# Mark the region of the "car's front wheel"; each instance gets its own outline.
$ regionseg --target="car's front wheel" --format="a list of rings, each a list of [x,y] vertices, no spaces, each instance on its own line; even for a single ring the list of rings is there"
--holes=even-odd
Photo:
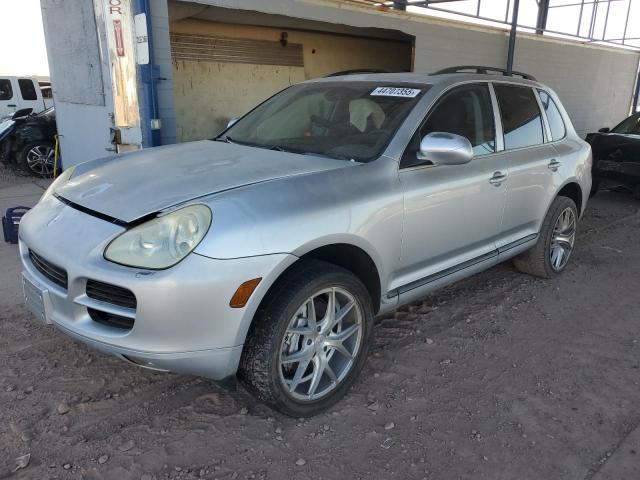
[[[52,177],[54,172],[55,154],[54,146],[50,141],[43,140],[29,143],[22,148],[18,155],[18,162],[21,169],[29,174],[45,178]]]
[[[545,278],[551,278],[563,271],[567,264],[574,248],[578,218],[576,203],[568,197],[558,196],[551,205],[543,222],[537,242],[535,246],[514,259],[515,266],[522,272]]]
[[[250,329],[244,348],[238,376],[256,396],[284,414],[297,417],[312,416],[330,407],[344,396],[364,365],[372,335],[373,315],[371,299],[362,282],[347,270],[325,262],[303,260],[282,278],[271,290],[268,298],[258,311]]]

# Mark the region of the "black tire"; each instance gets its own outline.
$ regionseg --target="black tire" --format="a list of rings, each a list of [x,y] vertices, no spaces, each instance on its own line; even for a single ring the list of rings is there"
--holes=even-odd
[[[23,171],[31,175],[43,178],[49,178],[53,176],[53,155],[51,155],[51,163],[47,162],[47,165],[42,165],[42,168],[34,168],[29,164],[28,157],[30,153],[33,149],[38,149],[43,152],[53,152],[54,146],[52,142],[44,140],[31,142],[23,146],[20,150],[17,157],[17,166]]]
[[[568,197],[558,196],[553,202],[546,215],[542,225],[537,243],[534,247],[514,258],[513,262],[517,269],[524,273],[547,279],[552,278],[561,273],[566,267],[566,263],[559,270],[552,267],[550,251],[554,227],[560,215],[568,208],[572,209],[577,227],[578,214],[575,202]]]
[[[242,355],[238,372],[238,377],[251,393],[283,414],[295,417],[305,417],[312,416],[329,408],[341,399],[347,392],[357,377],[365,362],[373,331],[373,311],[371,298],[367,290],[360,280],[347,270],[326,262],[314,260],[302,260],[297,264],[278,281],[271,290],[256,314],[247,336]],[[362,330],[360,347],[349,370],[335,388],[320,399],[303,401],[293,398],[285,388],[281,380],[280,350],[290,321],[307,300],[317,292],[330,287],[337,287],[348,291],[359,305],[362,316]]]

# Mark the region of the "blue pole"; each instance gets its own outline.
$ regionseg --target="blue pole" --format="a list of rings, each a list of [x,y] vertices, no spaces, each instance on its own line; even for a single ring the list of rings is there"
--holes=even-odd
[[[154,56],[151,14],[150,0],[134,0],[134,14],[144,13],[146,17],[147,31],[147,37],[149,53],[149,63],[145,65],[137,65],[142,85],[142,90],[146,113],[145,118],[141,119],[143,133],[145,139],[144,146],[157,146],[161,145],[161,134],[159,126],[157,83],[159,80],[159,68],[155,65]]]

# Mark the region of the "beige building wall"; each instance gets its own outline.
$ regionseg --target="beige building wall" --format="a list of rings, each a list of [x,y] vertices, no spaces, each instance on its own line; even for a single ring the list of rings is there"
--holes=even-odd
[[[290,85],[307,79],[321,77],[337,71],[361,68],[374,68],[396,71],[411,70],[412,45],[407,43],[316,32],[288,30],[288,42],[303,45],[304,67],[181,60],[173,61],[174,99],[178,141],[188,141],[212,137],[224,128],[230,118],[244,114],[258,103]],[[170,23],[171,33],[193,34],[245,39],[279,41],[283,29],[255,26],[236,25],[189,19]]]

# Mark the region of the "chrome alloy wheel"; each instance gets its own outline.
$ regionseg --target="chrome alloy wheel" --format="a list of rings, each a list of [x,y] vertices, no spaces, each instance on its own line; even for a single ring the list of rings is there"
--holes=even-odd
[[[558,217],[555,223],[551,239],[550,250],[550,263],[555,272],[562,270],[567,263],[574,247],[576,231],[576,216],[572,208],[566,207]]]
[[[289,323],[280,348],[280,379],[286,392],[294,399],[305,402],[314,401],[325,397],[341,383],[353,367],[360,350],[363,338],[363,311],[353,295],[338,286],[316,292],[300,307]]]
[[[49,176],[53,174],[54,164],[54,148],[49,145],[36,145],[27,152],[26,159],[28,167],[32,172],[42,176]]]

